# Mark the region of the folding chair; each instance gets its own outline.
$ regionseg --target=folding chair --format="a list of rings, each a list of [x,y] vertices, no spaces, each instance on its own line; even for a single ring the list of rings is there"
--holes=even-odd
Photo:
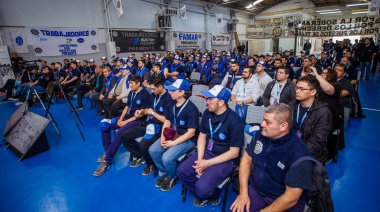
[[[201,113],[199,114],[203,114],[203,113],[206,109],[206,100],[200,97],[196,96],[192,96],[188,99],[190,99],[190,101],[194,103],[198,109],[198,111]]]
[[[235,110],[236,104],[234,102],[230,101],[228,103],[228,107],[232,109],[234,112]]]
[[[202,95],[201,91],[204,90],[209,90],[208,86],[204,85],[193,85],[192,88],[192,96],[198,95]]]
[[[257,106],[249,106],[248,108],[245,122],[249,124],[260,124],[263,120],[263,116],[265,112],[266,108],[265,107]]]
[[[192,72],[190,76],[190,80],[195,80],[199,81],[200,79],[201,74],[198,72]]]

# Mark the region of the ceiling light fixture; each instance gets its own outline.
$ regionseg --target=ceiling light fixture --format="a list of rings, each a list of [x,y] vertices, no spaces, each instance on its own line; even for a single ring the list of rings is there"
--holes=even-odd
[[[350,14],[364,14],[368,13],[368,11],[364,12],[365,11],[361,12],[353,12]]]
[[[366,3],[361,3],[355,4],[351,4],[345,5],[348,7],[361,6],[369,5],[371,3],[368,2]]]
[[[331,11],[333,12],[328,12],[318,13],[321,14],[333,14],[342,13],[342,11]]]
[[[319,13],[320,12],[327,12],[334,11],[338,11],[341,9],[329,9],[325,10],[315,11]]]

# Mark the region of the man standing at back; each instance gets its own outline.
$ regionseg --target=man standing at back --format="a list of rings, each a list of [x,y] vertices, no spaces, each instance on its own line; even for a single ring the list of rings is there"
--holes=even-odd
[[[216,204],[220,202],[218,185],[224,181],[227,176],[235,169],[239,162],[238,157],[240,152],[240,148],[244,146],[244,123],[235,112],[230,109],[227,104],[231,95],[227,89],[220,85],[216,85],[210,90],[201,92],[207,99],[208,110],[204,111],[200,127],[200,134],[197,143],[197,154],[194,154],[180,165],[177,170],[177,174],[179,178],[183,183],[195,196],[193,203],[196,206],[201,207],[205,206],[209,203]],[[200,175],[199,180],[196,175]]]
[[[293,119],[291,108],[284,104],[280,103],[268,107],[264,115],[264,119],[261,125],[262,129],[255,134],[251,142],[248,146],[241,160],[239,170],[240,194],[230,208],[233,212],[238,211],[264,211],[262,212],[282,211],[303,212],[307,199],[307,194],[304,190],[311,188],[312,184],[312,161],[304,161],[294,167],[290,166],[298,159],[305,156],[311,156],[310,152],[305,144],[297,136],[292,130]]]

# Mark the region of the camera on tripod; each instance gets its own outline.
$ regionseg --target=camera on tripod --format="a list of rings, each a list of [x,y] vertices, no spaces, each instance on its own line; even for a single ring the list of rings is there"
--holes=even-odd
[[[39,65],[38,67],[37,62],[41,62],[41,59],[37,59],[39,60],[34,60],[28,61],[24,60],[19,62],[20,66],[21,64],[22,69],[27,69],[27,73],[31,73],[33,69],[37,70],[39,69]]]

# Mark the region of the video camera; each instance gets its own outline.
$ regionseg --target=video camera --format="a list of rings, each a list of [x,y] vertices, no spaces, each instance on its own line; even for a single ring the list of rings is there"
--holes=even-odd
[[[24,60],[19,62],[20,65],[22,69],[27,69],[28,74],[29,73],[34,69],[38,70],[39,69],[39,65],[38,67],[37,62],[41,62],[43,60],[39,59],[38,60],[34,60],[28,61]]]

